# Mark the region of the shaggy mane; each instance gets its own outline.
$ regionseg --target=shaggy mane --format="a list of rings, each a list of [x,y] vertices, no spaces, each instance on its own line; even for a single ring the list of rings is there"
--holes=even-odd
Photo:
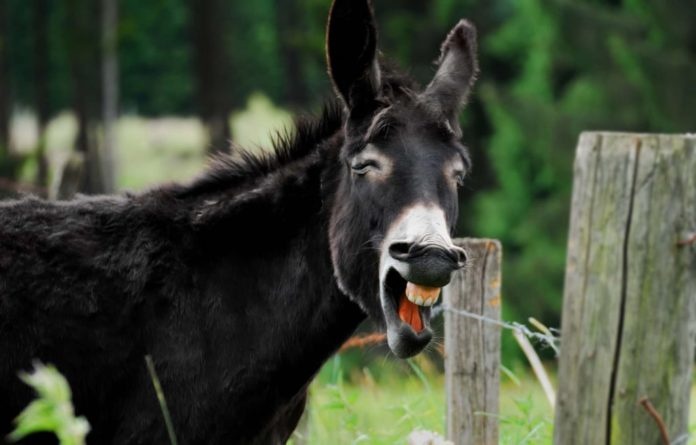
[[[325,104],[319,116],[302,116],[294,119],[294,128],[287,128],[274,133],[271,149],[259,149],[252,151],[245,147],[233,146],[231,154],[221,154],[212,157],[206,170],[188,186],[183,187],[177,195],[181,198],[211,193],[232,188],[250,180],[264,176],[308,155],[316,149],[317,144],[335,134],[342,126],[344,114],[341,104],[336,100]]]
[[[336,99],[325,104],[319,116],[299,117],[294,120],[294,128],[275,132],[271,149],[259,149],[253,151],[243,147],[233,146],[231,154],[221,154],[212,157],[208,168],[188,186],[181,187],[175,195],[180,198],[209,194],[236,187],[246,182],[262,177],[312,153],[320,142],[332,136],[342,127],[345,115],[342,103]],[[418,86],[411,78],[401,73],[386,60],[380,60],[382,80],[382,88],[380,101],[386,106],[405,97],[412,98]]]

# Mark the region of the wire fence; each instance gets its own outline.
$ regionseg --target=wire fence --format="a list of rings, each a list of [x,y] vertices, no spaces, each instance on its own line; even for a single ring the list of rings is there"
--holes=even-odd
[[[503,321],[491,318],[472,312],[461,309],[456,309],[444,304],[440,304],[433,307],[431,314],[433,319],[447,312],[482,322],[494,325],[500,328],[520,333],[532,341],[543,347],[551,348],[558,358],[560,345],[560,331],[555,328],[549,328],[533,318],[529,319],[530,324],[538,331],[534,331],[524,324],[517,322],[511,322]],[[360,348],[384,342],[387,334],[376,332],[369,334],[354,336],[345,342],[338,351],[341,352],[353,348]]]

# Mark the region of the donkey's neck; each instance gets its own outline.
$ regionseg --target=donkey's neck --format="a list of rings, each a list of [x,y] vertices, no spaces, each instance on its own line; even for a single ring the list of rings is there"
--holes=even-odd
[[[288,242],[277,252],[278,258],[282,263],[278,267],[275,301],[279,306],[278,318],[287,321],[281,324],[286,334],[280,341],[285,346],[291,346],[287,359],[312,376],[326,359],[346,340],[365,316],[358,306],[338,289],[331,259],[328,224],[331,205],[333,201],[334,187],[327,177],[332,177],[338,163],[337,150],[325,147],[322,151],[304,161],[301,166],[289,167],[289,181],[295,184],[302,184],[296,192],[276,194],[283,197],[276,205],[287,210],[284,215],[278,217],[276,222],[287,222],[288,231],[284,235]]]
[[[248,385],[274,385],[273,400],[267,400],[268,406],[278,405],[294,397],[305,388],[322,365],[350,335],[365,317],[361,309],[338,289],[332,267],[328,236],[329,204],[332,200],[332,186],[326,184],[327,171],[334,170],[338,161],[334,150],[317,151],[270,174],[242,193],[226,198],[234,204],[226,209],[219,198],[206,200],[212,207],[203,209],[203,232],[208,239],[206,252],[217,252],[207,261],[214,271],[208,278],[209,288],[205,297],[224,308],[223,337],[233,345],[230,352],[231,366],[241,373],[245,369],[263,369],[265,373],[254,376],[255,383]]]
[[[271,306],[277,322],[272,332],[265,336],[264,346],[273,346],[265,351],[269,353],[268,360],[273,361],[283,357],[283,373],[293,370],[301,380],[309,380],[350,335],[365,316],[361,309],[338,289],[331,262],[325,218],[320,215],[307,215],[307,221],[281,250],[275,252],[277,265],[274,269],[272,281],[258,292],[268,298],[259,305]]]

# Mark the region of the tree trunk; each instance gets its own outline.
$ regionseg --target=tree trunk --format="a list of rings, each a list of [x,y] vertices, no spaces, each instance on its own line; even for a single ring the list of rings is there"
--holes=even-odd
[[[191,21],[191,29],[194,47],[194,69],[196,81],[198,106],[200,115],[208,133],[208,151],[212,153],[230,151],[230,135],[229,117],[231,109],[227,84],[230,80],[226,78],[228,62],[224,49],[222,18],[224,17],[223,8],[219,0],[189,0],[189,6]]]
[[[7,159],[9,154],[10,136],[9,128],[10,112],[10,88],[8,72],[7,57],[8,34],[7,29],[7,11],[6,0],[0,0],[0,163]]]
[[[118,116],[118,65],[117,42],[118,10],[118,0],[102,0],[102,91],[103,95],[102,110],[104,137],[102,154],[104,181],[104,192],[114,192],[116,187],[115,181],[116,173],[115,153],[117,143],[116,134],[116,127]]]
[[[289,0],[278,0],[277,5],[278,39],[285,77],[284,82],[284,95],[285,103],[295,110],[305,107],[309,100],[302,70],[302,54],[299,45],[302,28],[303,17],[298,8],[298,2]]]
[[[60,170],[56,173],[57,178],[49,192],[49,198],[55,200],[67,200],[72,199],[79,189],[83,176],[84,158],[81,152],[73,152]]]
[[[100,23],[98,14],[99,4],[90,0],[71,0],[68,7],[68,22],[66,28],[69,35],[69,52],[72,76],[73,93],[73,108],[78,121],[78,132],[75,149],[83,155],[84,165],[80,191],[89,194],[96,194],[105,192],[101,158],[96,136],[96,118],[99,114],[100,85],[99,41],[99,30],[95,24]]]
[[[46,147],[46,131],[50,117],[49,95],[48,88],[48,23],[49,7],[48,0],[34,0],[34,72],[35,94],[35,109],[37,117],[38,127],[36,155],[38,166],[36,185],[45,188],[48,184],[48,164],[45,153]]]

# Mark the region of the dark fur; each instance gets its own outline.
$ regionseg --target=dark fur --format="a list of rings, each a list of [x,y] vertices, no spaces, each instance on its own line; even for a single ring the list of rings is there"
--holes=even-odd
[[[168,186],[135,196],[83,198],[70,202],[46,202],[32,198],[0,204],[0,402],[1,435],[9,432],[10,421],[30,399],[31,393],[15,376],[20,369],[28,370],[33,359],[54,363],[71,382],[78,413],[86,415],[93,427],[89,443],[166,443],[164,424],[143,360],[145,353],[153,355],[181,443],[278,443],[287,439],[304,405],[305,388],[322,363],[350,334],[365,315],[334,286],[326,234],[327,211],[320,193],[321,175],[340,145],[340,135],[322,145],[341,126],[335,109],[318,121],[299,125],[298,136],[279,145],[273,157],[245,157],[244,161],[219,160],[207,174],[188,187]]]
[[[12,420],[33,396],[17,378],[18,370],[29,370],[34,359],[55,364],[71,383],[77,413],[86,416],[94,429],[87,438],[90,444],[167,444],[164,422],[143,358],[147,353],[153,357],[181,444],[274,444],[286,442],[302,413],[308,384],[322,365],[368,314],[379,324],[385,323],[378,297],[377,249],[388,224],[405,205],[426,198],[444,208],[451,226],[457,217],[456,194],[442,176],[442,166],[456,153],[468,159],[451,130],[443,129],[441,110],[428,105],[433,101],[418,95],[413,82],[383,69],[377,73],[338,73],[331,64],[332,78],[344,102],[327,107],[320,118],[300,121],[294,134],[279,137],[270,155],[237,151],[234,156],[217,158],[203,176],[188,185],[168,185],[137,195],[85,197],[69,202],[48,202],[33,198],[0,203],[0,436],[9,433]],[[350,159],[367,145],[366,135],[396,159],[394,177],[388,189],[375,191],[351,174]],[[374,34],[366,38],[373,51],[356,52],[351,39],[331,45],[362,60],[357,66],[374,71]],[[339,20],[372,21],[369,5],[354,17],[348,14],[329,23],[344,30],[351,28]],[[350,8],[353,0],[335,0],[334,9]],[[36,436],[25,443],[52,443],[46,436]],[[412,180],[418,170],[424,177]]]

